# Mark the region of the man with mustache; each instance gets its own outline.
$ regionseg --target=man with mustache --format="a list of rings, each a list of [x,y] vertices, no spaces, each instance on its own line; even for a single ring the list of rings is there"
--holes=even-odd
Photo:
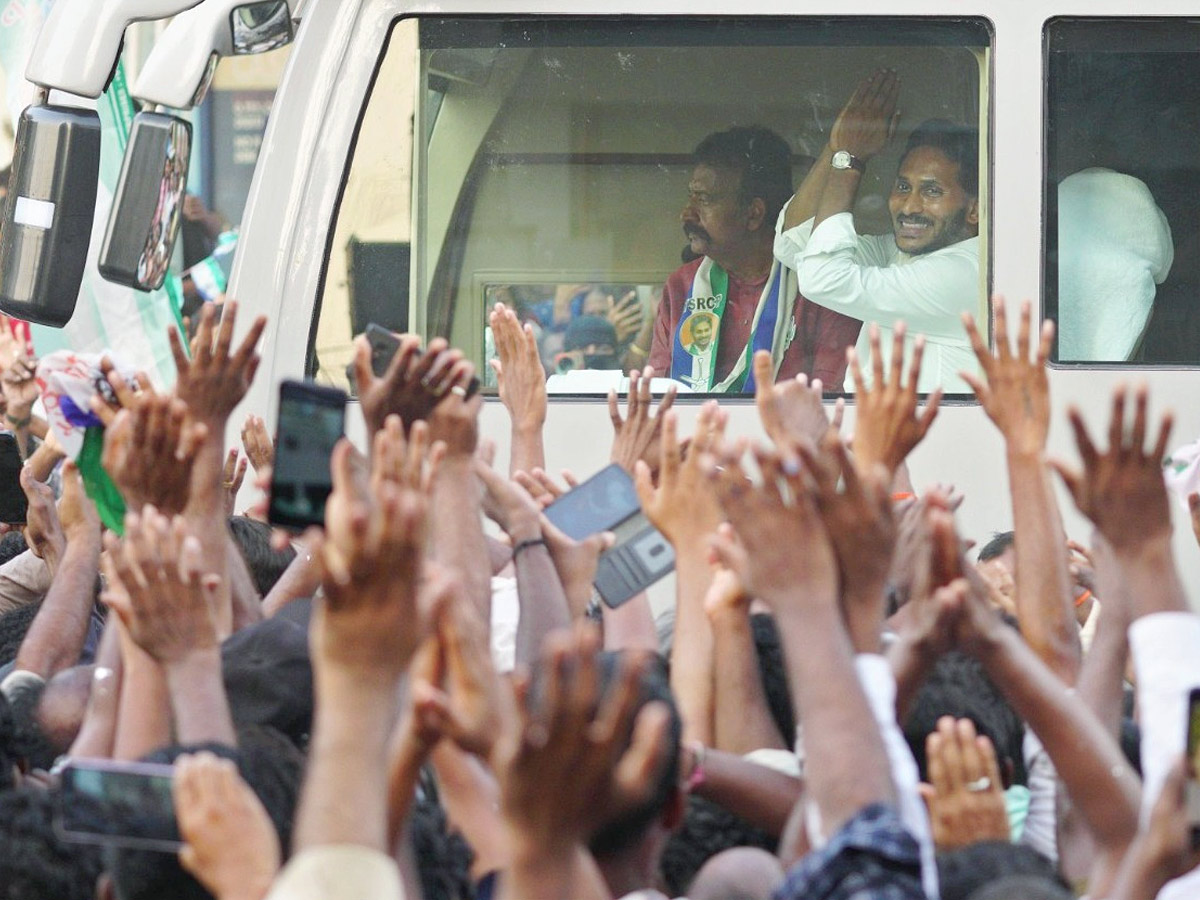
[[[893,330],[899,321],[907,324],[906,350],[920,333],[927,341],[918,390],[970,393],[959,372],[976,372],[977,364],[960,321],[963,311],[979,317],[982,285],[979,272],[978,130],[942,120],[925,121],[909,136],[888,201],[893,234],[860,236],[855,230],[852,211],[867,162],[886,146],[896,130],[899,80],[893,70],[880,70],[862,83],[835,120],[829,143],[779,217],[775,254],[780,261],[796,268],[800,290],[814,303],[880,326],[885,357],[890,357]],[[868,359],[866,328],[858,340],[858,357]]]
[[[648,359],[657,376],[674,378],[698,392],[754,392],[751,359],[755,350],[771,351],[778,379],[802,373],[838,387],[846,371],[845,348],[854,343],[861,325],[855,320],[808,302],[797,292],[795,274],[789,264],[775,261],[773,224],[792,190],[790,149],[783,138],[761,126],[734,128],[708,136],[696,147],[687,203],[680,214],[690,260],[668,277],[657,313]]]

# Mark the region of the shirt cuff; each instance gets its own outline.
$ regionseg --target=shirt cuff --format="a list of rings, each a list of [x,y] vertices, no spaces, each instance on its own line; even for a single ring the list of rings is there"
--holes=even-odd
[[[304,850],[290,861],[277,877],[266,900],[363,900],[404,900],[404,893],[398,869],[394,861],[379,851],[360,845],[326,845]]]

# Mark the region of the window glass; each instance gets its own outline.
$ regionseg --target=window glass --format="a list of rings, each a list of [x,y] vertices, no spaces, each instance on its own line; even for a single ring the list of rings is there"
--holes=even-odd
[[[310,362],[323,379],[344,382],[351,337],[372,321],[400,330],[446,336],[482,367],[495,349],[486,318],[496,303],[505,304],[535,331],[551,391],[569,394],[605,394],[630,367],[647,365],[699,394],[745,391],[750,350],[770,349],[781,376],[804,372],[840,391],[845,373],[845,348],[862,340],[862,322],[878,322],[886,331],[902,319],[929,340],[922,388],[967,392],[956,372],[974,366],[959,314],[986,310],[989,26],[978,18],[575,18],[480,16],[399,20],[385,51],[354,152],[332,242]],[[861,83],[883,69],[871,90],[894,90],[902,114],[886,146],[862,149],[849,170],[835,171],[826,152],[834,120]],[[810,224],[776,239],[776,215],[799,184],[814,186],[796,206],[813,212],[823,191],[849,177],[858,187],[814,232]]]
[[[1045,28],[1047,112],[1045,136],[1046,206],[1044,289],[1047,314],[1058,323],[1056,362],[1152,365],[1200,363],[1200,310],[1193,301],[1200,286],[1200,256],[1189,251],[1200,233],[1200,73],[1200,19],[1062,18],[1048,21]]]

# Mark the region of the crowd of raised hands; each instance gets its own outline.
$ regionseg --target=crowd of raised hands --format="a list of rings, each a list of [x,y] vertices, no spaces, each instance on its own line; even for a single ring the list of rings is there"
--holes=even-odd
[[[239,329],[236,303],[205,309],[189,347],[172,333],[178,379],[169,394],[105,365],[108,387],[92,405],[105,427],[102,465],[128,509],[121,529],[104,529],[77,469],[35,421],[33,363],[23,348],[0,346],[7,420],[27,456],[28,526],[0,546],[0,772],[0,896],[28,900],[505,898],[511,900],[822,898],[1147,898],[1200,896],[1184,727],[1189,691],[1200,683],[1200,619],[1191,613],[1172,559],[1170,513],[1161,470],[1172,420],[1152,421],[1146,390],[1115,390],[1105,446],[1072,409],[1079,467],[1045,458],[1051,411],[1046,370],[1053,326],[1036,331],[1025,303],[1011,340],[1009,310],[996,299],[992,351],[972,320],[963,322],[981,366],[970,383],[1005,444],[1014,531],[976,563],[954,517],[963,497],[942,486],[915,493],[905,461],[936,423],[940,397],[917,398],[923,344],[898,328],[887,368],[874,333],[871,360],[849,359],[858,388],[852,434],[804,377],[775,384],[769,353],[753,360],[763,439],[734,438],[716,400],[700,406],[685,436],[672,391],[655,401],[649,371],[631,373],[627,399],[609,398],[613,460],[633,477],[643,510],[676,553],[675,604],[656,618],[644,593],[615,609],[596,602],[592,583],[612,533],[575,540],[552,525],[543,510],[577,482],[546,473],[544,376],[532,332],[500,305],[491,316],[500,399],[511,417],[507,473],[495,469],[496,445],[480,438],[474,366],[444,341],[405,338],[383,377],[372,373],[370,347],[360,339],[355,366],[369,446],[337,445],[324,526],[281,541],[264,522],[265,502],[234,515],[249,465],[259,490],[269,485],[274,441],[261,417],[241,423],[241,450],[226,447],[229,420],[254,379],[264,320]],[[63,830],[63,769],[97,760],[171,762],[178,851],[74,842]],[[1067,545],[1051,471],[1095,529],[1088,545]]]

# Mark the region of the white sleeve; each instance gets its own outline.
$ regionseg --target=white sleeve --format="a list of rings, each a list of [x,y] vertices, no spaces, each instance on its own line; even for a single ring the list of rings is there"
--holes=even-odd
[[[1129,627],[1129,643],[1137,680],[1137,699],[1141,732],[1141,758],[1144,788],[1141,814],[1143,823],[1147,822],[1168,770],[1184,752],[1188,695],[1191,689],[1200,685],[1200,616],[1187,612],[1167,612],[1148,615],[1137,620]],[[1158,895],[1161,900],[1200,897],[1200,870],[1195,870],[1187,875],[1168,883]]]
[[[374,900],[404,900],[404,893],[398,869],[394,861],[378,851],[360,845],[329,845],[310,848],[298,854],[280,872],[267,896],[267,900]]]
[[[1027,728],[1023,742],[1022,750],[1027,772],[1027,786],[1030,794],[1028,810],[1023,831],[1019,843],[1030,847],[1057,864],[1058,859],[1056,794],[1057,790],[1057,772],[1042,744],[1032,730]]]
[[[904,825],[917,841],[920,849],[923,888],[929,900],[937,900],[940,896],[937,876],[936,857],[927,810],[918,790],[919,772],[911,751],[896,721],[896,682],[887,658],[877,654],[858,654],[855,661],[859,680],[878,725],[888,757],[893,782],[896,790],[900,816]]]
[[[791,261],[797,272],[799,290],[806,298],[822,306],[853,317],[891,327],[903,319],[912,333],[964,342],[961,319],[962,312],[978,313],[980,287],[977,239],[969,239],[928,254],[907,258],[903,264],[891,264],[890,237],[859,236],[854,229],[852,213],[832,215],[817,225],[803,250]]]

